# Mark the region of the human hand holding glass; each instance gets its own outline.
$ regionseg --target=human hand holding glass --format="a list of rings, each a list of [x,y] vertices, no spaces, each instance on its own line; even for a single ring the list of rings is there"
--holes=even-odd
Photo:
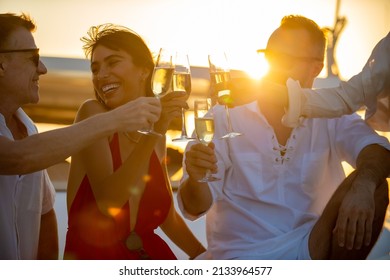
[[[230,98],[230,91],[229,87],[230,75],[230,70],[225,52],[220,52],[222,53],[209,54],[208,58],[209,64],[210,79],[211,87],[217,89],[218,93],[218,100],[225,100]],[[226,113],[228,125],[228,133],[220,138],[234,138],[243,134],[238,132],[233,131],[231,122],[230,117],[228,103],[230,102],[223,102],[225,106]]]
[[[178,94],[185,94],[189,95],[191,91],[191,75],[190,66],[189,62],[188,55],[183,53],[177,52],[174,58],[174,70],[172,82],[172,90]],[[174,141],[187,141],[195,138],[193,138],[188,136],[187,134],[185,114],[185,108],[182,108],[182,112],[181,116],[182,120],[182,127],[181,136],[171,140]]]
[[[206,146],[211,142],[214,136],[214,121],[210,104],[210,100],[196,100],[194,103],[195,130],[197,138],[199,142]],[[212,175],[210,170],[207,170],[205,177],[197,181],[200,182],[208,182],[220,180],[220,179]]]
[[[159,99],[168,93],[171,88],[172,83],[172,79],[174,71],[172,59],[172,54],[165,49],[161,48],[159,52],[155,67],[153,73],[151,81],[151,85],[153,93],[154,93],[155,97]],[[161,134],[153,130],[154,125],[153,124],[149,130],[139,130],[137,131],[143,134],[150,135],[162,136]]]

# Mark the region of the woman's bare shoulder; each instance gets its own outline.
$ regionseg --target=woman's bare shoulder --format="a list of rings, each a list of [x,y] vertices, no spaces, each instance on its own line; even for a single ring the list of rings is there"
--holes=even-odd
[[[78,110],[76,117],[75,122],[77,122],[97,114],[107,112],[108,110],[103,104],[96,100],[92,99],[87,99],[89,100],[84,101]]]

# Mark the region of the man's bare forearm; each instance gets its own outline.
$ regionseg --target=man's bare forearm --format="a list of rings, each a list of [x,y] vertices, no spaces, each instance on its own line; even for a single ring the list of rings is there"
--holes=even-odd
[[[207,183],[199,183],[194,181],[190,179],[186,179],[181,185],[179,194],[182,199],[183,205],[186,211],[192,215],[197,216],[203,213],[209,209],[212,203],[212,196]]]
[[[18,141],[12,141],[3,137],[0,141],[0,174],[4,175],[21,174],[29,173],[44,169],[65,159],[100,138],[114,132],[115,128],[115,122],[101,114],[94,117],[67,127],[33,135]]]
[[[359,180],[366,181],[368,180],[372,183],[377,187],[381,185],[386,178],[390,175],[390,151],[379,145],[374,144],[366,147],[361,151],[358,157],[357,162],[357,175],[355,180]]]

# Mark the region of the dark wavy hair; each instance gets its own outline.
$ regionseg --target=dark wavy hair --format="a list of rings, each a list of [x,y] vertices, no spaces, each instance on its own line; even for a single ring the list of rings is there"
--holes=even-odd
[[[145,68],[149,70],[149,74],[146,80],[145,91],[147,96],[153,96],[153,93],[151,89],[151,78],[154,66],[154,62],[152,54],[145,42],[136,32],[126,27],[109,23],[96,26],[92,26],[87,33],[88,34],[80,39],[84,43],[83,48],[85,54],[88,59],[92,59],[92,55],[97,46],[101,45],[112,50],[122,50],[129,54],[132,57],[134,65]],[[95,91],[96,98],[101,102],[102,101]]]

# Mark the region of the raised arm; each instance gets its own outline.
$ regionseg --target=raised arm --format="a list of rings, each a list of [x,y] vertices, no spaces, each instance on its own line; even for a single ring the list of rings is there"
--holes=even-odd
[[[374,114],[377,109],[382,109],[382,106],[378,106],[381,97],[390,97],[390,32],[375,46],[366,64],[360,73],[354,76],[346,82],[342,81],[338,87],[322,89],[303,89],[295,82],[290,79],[287,83],[289,98],[289,103],[288,110],[283,119],[283,123],[288,126],[293,127],[297,125],[301,116],[311,118],[322,117],[333,118],[352,113],[360,109],[364,104],[367,108],[366,119],[368,119]],[[388,116],[390,110],[389,106],[384,108]],[[390,127],[390,123],[385,119],[385,127]]]
[[[115,131],[133,131],[141,128],[148,127],[150,123],[155,122],[158,118],[161,110],[159,102],[154,98],[148,98],[144,97],[133,101],[109,112],[100,114],[65,128],[58,129],[33,135],[17,141],[13,141],[0,135],[0,175],[24,174],[33,172],[44,169],[63,160],[79,151],[83,148],[89,145],[98,139],[111,134]]]

